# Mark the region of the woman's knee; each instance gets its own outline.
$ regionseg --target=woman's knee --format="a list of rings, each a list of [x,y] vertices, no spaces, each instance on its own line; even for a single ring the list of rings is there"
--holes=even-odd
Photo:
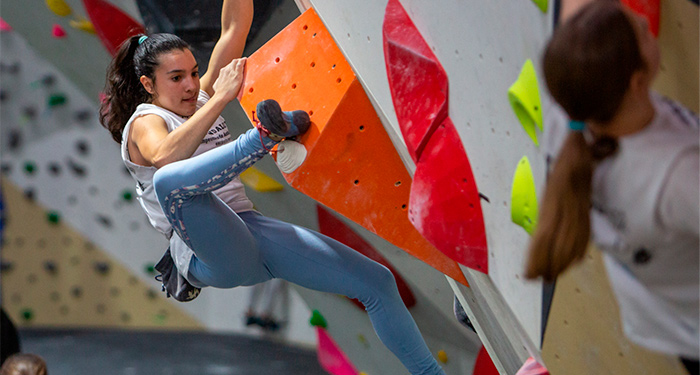
[[[180,189],[182,185],[178,177],[177,169],[171,164],[169,164],[158,169],[155,173],[153,179],[153,184],[156,195],[161,203],[170,194],[175,190]]]

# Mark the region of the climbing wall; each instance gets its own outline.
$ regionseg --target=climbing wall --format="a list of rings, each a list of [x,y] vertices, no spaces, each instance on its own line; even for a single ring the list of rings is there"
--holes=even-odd
[[[163,298],[157,285],[145,282],[134,275],[120,263],[115,261],[96,245],[64,223],[57,214],[38,204],[9,182],[4,182],[2,188],[6,205],[7,221],[2,252],[2,270],[3,308],[14,322],[21,327],[44,327],[48,326],[147,329],[202,329],[201,323]],[[154,274],[150,267],[146,272]]]
[[[528,236],[536,225],[537,201],[544,183],[544,160],[539,148],[543,119],[551,104],[544,89],[539,68],[541,51],[552,27],[555,2],[539,1],[455,2],[436,4],[406,0],[399,2],[406,14],[401,15],[393,1],[367,2],[352,5],[322,0],[299,1],[301,7],[311,6],[317,11],[362,83],[407,168],[416,180],[419,174],[432,173],[434,178],[442,178],[420,164],[430,164],[420,154],[434,145],[447,120],[455,126],[480,195],[488,249],[488,272],[466,259],[460,262],[471,288],[451,282],[464,302],[470,306],[470,315],[489,352],[498,357],[497,366],[502,373],[513,373],[529,354],[538,358],[550,298],[540,284],[522,280],[521,274]],[[662,50],[662,70],[655,87],[660,91],[697,110],[697,44],[697,6],[686,0],[661,1],[659,40]],[[577,335],[561,335],[551,341],[548,351],[560,346],[591,346],[597,354],[596,338],[585,335],[585,344]],[[571,320],[591,316],[594,311],[582,308],[566,310]],[[620,348],[617,352],[631,364],[644,353]],[[597,361],[592,359],[582,373],[601,372]],[[430,212],[434,221],[453,220],[452,212],[437,218],[438,210]],[[557,293],[552,309],[560,315],[562,300],[561,293]],[[412,69],[414,73],[403,84],[401,74]],[[604,327],[613,326],[617,315],[611,314]],[[466,209],[463,218],[466,223],[472,216]],[[625,341],[618,332],[617,342],[624,346]],[[611,304],[615,302],[604,298],[596,302]],[[473,193],[463,194],[465,200],[473,199]],[[447,168],[446,164],[436,164],[434,169]],[[397,15],[411,20],[397,22]],[[459,260],[460,254],[450,254],[453,259]],[[566,368],[568,362],[560,361],[561,368]],[[420,129],[418,135],[406,129]],[[588,303],[588,307],[595,310],[596,303]],[[546,359],[551,360],[553,352],[547,352]],[[553,329],[561,329],[559,320]],[[405,27],[394,34],[395,27]],[[429,239],[429,231],[421,231]],[[416,111],[422,115],[411,118]]]
[[[109,275],[115,275],[117,269],[124,270],[126,282],[146,288],[140,295],[152,296],[203,329],[251,334],[259,333],[243,326],[249,290],[245,287],[228,290],[207,289],[192,303],[180,304],[165,300],[153,280],[152,266],[167,245],[164,239],[151,229],[133,196],[133,183],[118,158],[118,147],[97,122],[97,94],[102,86],[108,54],[95,34],[72,28],[69,22],[81,14],[87,17],[80,1],[66,1],[72,12],[67,16],[53,13],[42,0],[28,6],[2,3],[2,16],[14,30],[1,33],[2,65],[0,88],[4,92],[1,115],[3,181],[32,205],[42,209],[39,216],[23,207],[10,209],[19,217],[28,216],[62,232],[76,233],[72,244],[91,243],[98,258],[83,257],[62,241],[42,241],[55,244],[57,252],[68,254],[68,259],[56,259],[56,275],[70,280],[67,296],[77,287],[82,288],[84,298],[65,297],[57,308],[66,305],[70,311],[83,311],[91,327],[124,326],[122,309],[105,304],[105,315],[95,317],[98,301],[84,309],[79,304],[95,298],[91,290],[113,290],[110,279],[93,270],[95,263],[110,265]],[[441,272],[413,257],[401,249],[330,210],[340,220],[352,227],[352,232],[369,243],[409,286],[415,302],[411,309],[433,352],[449,374],[470,373],[479,344],[475,334],[451,318],[453,295]],[[279,338],[295,344],[316,345],[316,333],[309,323],[310,309],[319,309],[329,321],[327,332],[360,370],[368,374],[401,373],[400,364],[377,338],[365,313],[353,301],[296,287],[297,293],[293,293],[289,321]],[[317,202],[289,186],[271,159],[265,159],[242,176],[249,196],[263,214],[320,230]],[[32,293],[25,283],[10,281],[29,273],[44,276],[46,257],[31,262],[22,255],[12,257],[16,235],[13,228],[6,233],[10,241],[2,257],[16,266],[14,272],[3,271],[3,295],[6,301],[14,296]],[[33,300],[14,306],[13,316],[20,325],[37,324],[42,316],[42,325],[68,325],[66,319],[43,308],[55,305],[42,291]],[[223,113],[233,134],[241,133],[251,126],[244,113],[234,104]],[[162,326],[161,310],[157,310],[137,319],[136,313],[130,313],[132,327]],[[87,267],[95,278],[75,281],[72,264],[78,256],[81,267]],[[113,1],[116,5],[138,21],[130,1]],[[53,27],[39,28],[43,23],[60,25],[64,33],[54,39]],[[61,57],[66,54],[86,56],[88,61],[72,62]],[[35,244],[43,238],[41,234],[28,233],[25,242]],[[33,310],[34,324],[22,318],[25,308]],[[272,16],[282,23],[289,14],[278,11]],[[381,124],[377,122],[373,132],[383,134]],[[179,327],[170,312],[171,327]],[[250,48],[262,45],[261,41],[253,40]],[[41,288],[45,279],[39,278],[35,284]],[[415,275],[420,275],[420,281],[412,281]],[[61,49],[62,56],[53,56]],[[272,35],[268,29],[261,34]]]
[[[482,195],[480,202],[484,222],[488,256],[488,276],[479,271],[472,271],[463,266],[470,284],[485,285],[481,290],[482,302],[492,301],[495,305],[484,309],[499,313],[489,319],[511,322],[512,330],[501,331],[501,337],[491,337],[493,346],[513,340],[512,346],[519,356],[511,365],[511,370],[527,357],[527,349],[535,353],[541,341],[542,289],[538,282],[527,282],[521,277],[526,244],[529,237],[527,230],[512,221],[513,179],[523,156],[528,158],[532,184],[524,184],[530,192],[540,191],[544,177],[544,162],[539,155],[538,147],[526,129],[536,136],[534,118],[521,122],[509,99],[509,90],[519,78],[528,60],[538,67],[540,51],[551,29],[551,12],[545,13],[532,1],[453,2],[443,3],[438,7],[430,3],[415,1],[400,1],[427,47],[421,54],[426,59],[439,63],[447,79],[446,88],[447,114],[455,129],[449,139],[458,137],[470,164],[477,191]],[[310,2],[319,14],[362,82],[405,164],[410,172],[416,171],[415,154],[411,151],[413,143],[406,140],[390,85],[384,41],[388,1],[368,2],[361,5],[346,6],[333,2],[320,0]],[[533,86],[526,84],[526,92],[518,98],[524,103],[533,95]],[[542,97],[537,110],[546,111],[549,105],[546,97]],[[438,172],[441,165],[436,165],[431,172]],[[540,83],[535,78],[535,91]],[[440,116],[437,107],[433,115]]]

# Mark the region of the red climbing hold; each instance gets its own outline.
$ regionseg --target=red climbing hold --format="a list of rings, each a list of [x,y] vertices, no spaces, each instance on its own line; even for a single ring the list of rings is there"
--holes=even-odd
[[[144,27],[120,9],[103,0],[83,0],[86,11],[101,41],[110,54],[114,56],[122,43],[130,37],[134,35],[145,33]]]
[[[384,41],[384,49],[389,82],[396,112],[404,139],[414,161],[418,160],[428,140],[437,127],[447,116],[448,82],[446,73],[398,0],[391,0],[387,6],[383,29]]]
[[[465,266],[488,273],[487,243],[479,194],[469,161],[459,136],[448,114],[448,81],[446,73],[398,0],[388,0],[383,27],[385,60],[391,93],[400,128],[412,158],[417,163],[410,194],[409,218],[418,231],[439,250],[449,257]]]
[[[659,32],[660,4],[660,0],[622,0],[622,3],[626,5],[631,9],[636,12],[646,17],[651,31],[657,37]]]

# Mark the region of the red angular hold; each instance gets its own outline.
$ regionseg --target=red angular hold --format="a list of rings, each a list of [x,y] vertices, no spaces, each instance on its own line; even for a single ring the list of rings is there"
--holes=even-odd
[[[390,89],[400,128],[416,167],[409,200],[409,218],[418,231],[439,250],[453,260],[463,265],[488,274],[488,251],[480,197],[468,158],[458,134],[448,115],[448,77],[440,63],[398,0],[388,0],[383,28],[385,57]]]
[[[499,373],[486,349],[482,346],[477,356],[474,368],[473,374],[486,375],[499,375]]]
[[[371,259],[385,266],[391,271],[395,278],[400,295],[406,307],[410,308],[415,305],[416,301],[414,296],[408,285],[398,272],[381,254],[343,222],[334,216],[331,212],[320,205],[317,205],[319,228],[320,232],[348,246]],[[362,304],[353,300],[360,308],[365,309]]]
[[[123,42],[132,36],[145,33],[144,27],[120,9],[103,0],[83,0],[83,4],[99,38],[110,54],[114,56]]]
[[[417,163],[409,201],[409,219],[423,236],[446,255],[452,259],[470,268],[483,272],[488,274],[487,243],[480,198],[469,162],[458,134],[451,120],[447,118],[432,135],[419,162]]]
[[[388,76],[397,116],[400,124],[403,137],[413,160],[418,161],[428,140],[437,127],[447,118],[448,86],[447,74],[398,0],[390,0],[387,6],[383,29],[385,59]]]
[[[628,6],[632,10],[639,14],[644,16],[647,18],[650,30],[654,35],[658,37],[659,30],[660,8],[660,0],[622,0],[622,3]]]

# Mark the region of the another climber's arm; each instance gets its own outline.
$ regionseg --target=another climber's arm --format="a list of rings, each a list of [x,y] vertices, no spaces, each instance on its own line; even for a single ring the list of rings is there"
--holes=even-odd
[[[253,0],[224,0],[222,8],[221,25],[221,35],[213,50],[206,73],[201,79],[201,89],[206,92],[212,97],[215,91],[213,87],[222,68],[227,65],[233,60],[242,56],[246,40],[253,18]]]

